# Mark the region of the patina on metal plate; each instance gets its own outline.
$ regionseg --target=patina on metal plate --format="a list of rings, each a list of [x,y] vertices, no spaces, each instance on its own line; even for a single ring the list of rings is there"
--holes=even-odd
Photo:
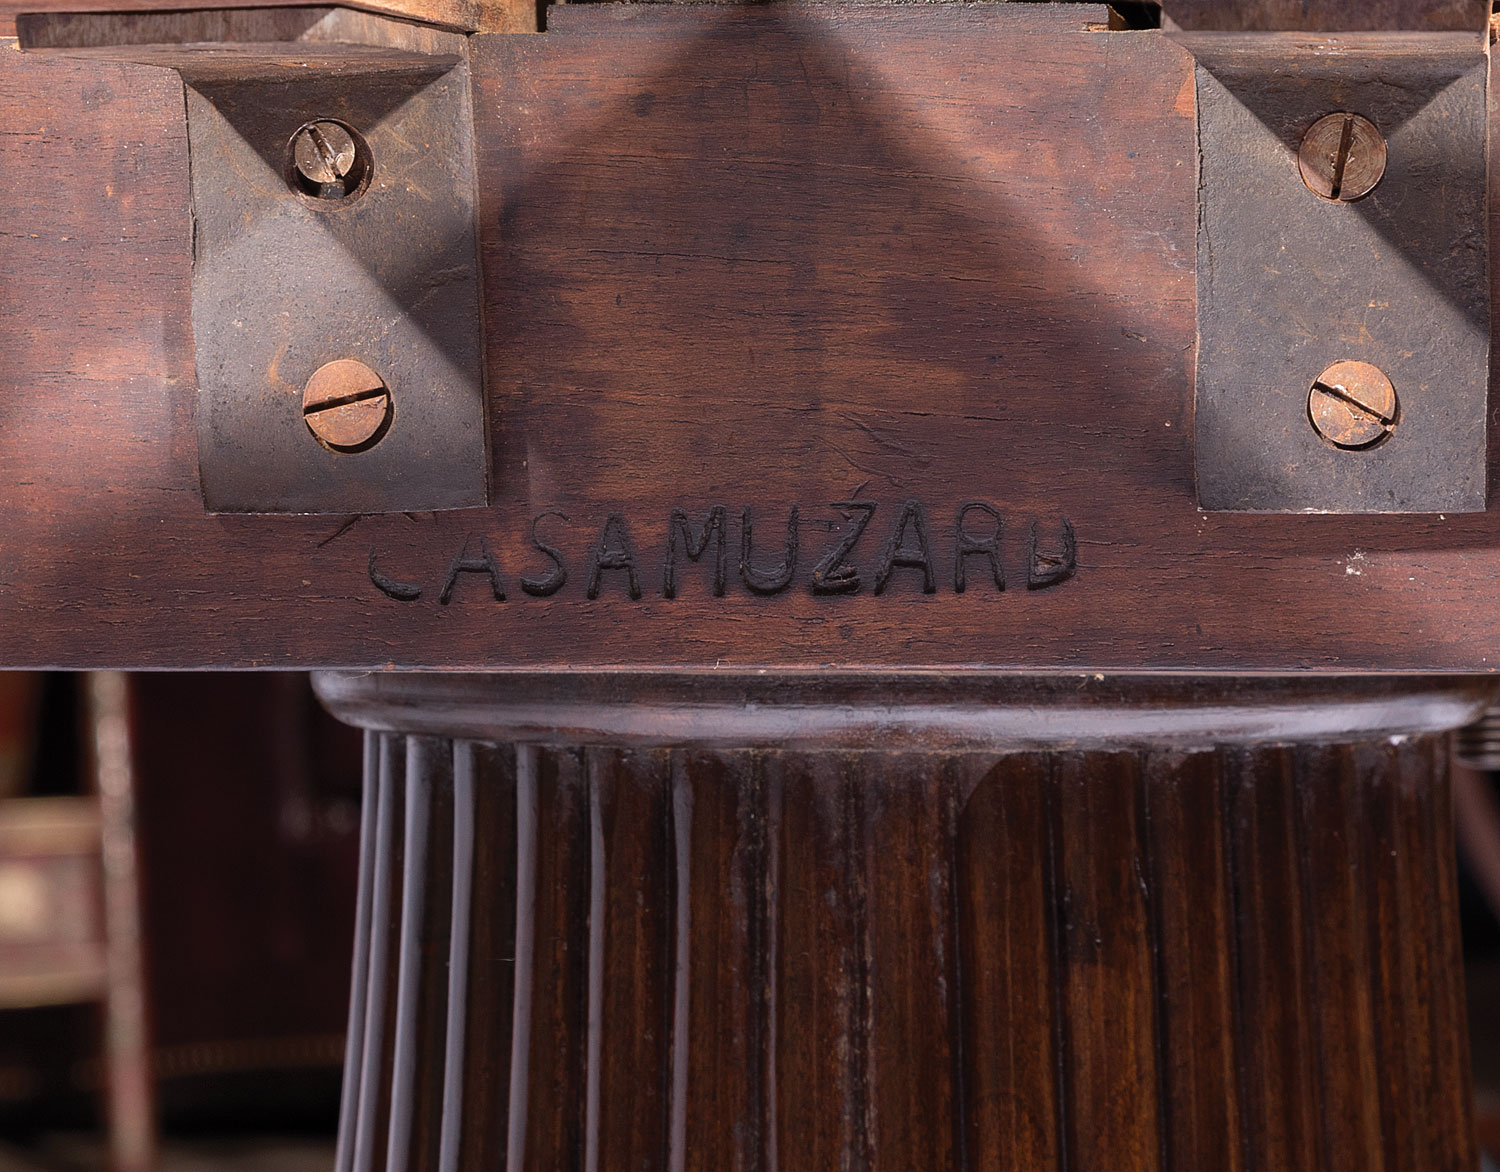
[[[1207,35],[1183,39],[1196,56],[1201,169],[1198,247],[1198,349],[1195,458],[1200,505],[1211,510],[1364,513],[1483,511],[1486,504],[1486,430],[1490,321],[1487,201],[1487,51],[1479,36],[1381,33],[1330,37],[1288,33]],[[1305,183],[1298,153],[1310,128],[1338,111],[1357,114],[1377,126],[1389,147],[1383,178],[1356,201],[1322,198]],[[1372,364],[1391,381],[1399,404],[1381,441],[1352,450],[1329,441],[1309,417],[1309,394],[1322,372],[1348,361]]]
[[[199,392],[198,433],[204,504],[213,512],[375,513],[463,508],[487,504],[487,462],[481,365],[482,339],[475,237],[473,151],[467,65],[446,59],[349,76],[337,70],[299,77],[186,78],[194,226],[193,323]],[[353,451],[318,441],[304,416],[304,389],[317,370],[339,360],[356,360],[377,373],[389,390],[390,417],[376,443]],[[357,129],[369,147],[371,172],[363,190],[347,199],[325,200],[298,189],[288,170],[288,148],[301,126],[328,118]]]

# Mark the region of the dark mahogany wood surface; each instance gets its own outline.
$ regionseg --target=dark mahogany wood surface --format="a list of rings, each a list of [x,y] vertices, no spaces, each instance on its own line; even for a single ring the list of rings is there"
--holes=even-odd
[[[1152,733],[1105,750],[1053,745],[1028,751],[737,749],[683,738],[675,748],[650,748],[576,730],[519,746],[372,732],[350,1068],[339,1172],[558,1169],[1060,1169],[1450,1172],[1474,1168],[1445,737],[1433,733],[1291,745],[1171,746]],[[499,705],[500,689],[477,685],[471,703]],[[345,717],[372,716],[346,696]]]
[[[1306,31],[1343,32],[1373,30],[1410,32],[1460,31],[1478,33],[1486,26],[1492,6],[1489,0],[1164,0],[1163,6],[1172,20],[1185,29],[1208,31]]]
[[[534,0],[351,0],[342,7],[405,18],[412,21],[465,32],[480,30],[498,33],[518,33],[536,30],[539,12]],[[127,5],[110,0],[0,0],[0,36],[15,36],[18,15],[44,12],[78,13],[157,12],[178,13],[190,9],[182,0],[131,0]],[[243,0],[194,0],[190,7],[194,11],[248,7]],[[290,9],[297,6],[261,5]]]
[[[166,70],[0,53],[0,659],[5,665],[584,667],[823,667],[1488,670],[1500,649],[1500,518],[1205,515],[1194,505],[1192,435],[1195,184],[1193,60],[1160,32],[1106,32],[1102,5],[557,6],[543,35],[473,38],[494,502],[492,509],[422,516],[206,517],[197,487],[185,144],[180,83]],[[744,510],[753,514],[752,582],[774,588],[792,506],[799,508],[796,572],[781,593],[753,593],[740,567]],[[718,505],[727,542],[719,597],[712,543],[688,559]],[[852,583],[834,548],[869,517],[849,556],[859,591],[814,593]],[[956,517],[965,513],[965,592],[955,591]],[[676,597],[665,597],[665,564],[675,543]],[[633,598],[623,543],[629,537],[640,598]],[[982,550],[1002,521],[997,563]]]

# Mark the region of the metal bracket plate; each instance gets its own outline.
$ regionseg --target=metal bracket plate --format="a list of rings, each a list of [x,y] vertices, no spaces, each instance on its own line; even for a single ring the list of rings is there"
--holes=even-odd
[[[1196,55],[1200,153],[1199,328],[1195,447],[1199,502],[1206,509],[1289,512],[1465,512],[1485,509],[1490,311],[1487,205],[1487,43],[1476,34],[1384,32],[1317,36],[1304,33],[1190,33],[1182,41]],[[1299,150],[1309,129],[1331,113],[1356,113],[1378,127],[1389,149],[1384,177],[1369,195],[1353,201],[1324,199],[1310,190],[1299,167]],[[1309,397],[1323,372],[1350,361],[1377,366],[1395,387],[1398,405],[1374,444],[1354,450],[1338,447],[1314,428]]]
[[[466,65],[443,69],[286,81],[189,82],[187,97],[194,227],[193,320],[199,388],[199,453],[205,503],[212,512],[394,512],[483,506],[486,502],[486,452],[474,214],[473,154]],[[316,440],[303,419],[303,387],[321,366],[350,357],[380,373],[389,389],[392,413],[387,433],[373,447],[354,453],[331,451]],[[368,190],[347,205],[330,207],[291,191],[283,175],[286,147],[301,125],[328,117],[361,129],[374,160]]]
[[[175,68],[185,85],[193,232],[192,315],[197,375],[199,459],[204,502],[210,513],[382,513],[467,508],[488,504],[488,467],[475,209],[475,167],[466,43],[463,36],[341,8],[40,15],[22,20],[21,37],[30,50]],[[367,444],[321,443],[304,411],[304,392],[320,368],[351,358],[371,369],[385,389],[380,427]],[[367,177],[354,195],[328,200],[298,184],[292,144],[305,126],[330,120],[352,127],[363,140],[360,158]],[[357,407],[335,395],[319,404],[328,411]]]

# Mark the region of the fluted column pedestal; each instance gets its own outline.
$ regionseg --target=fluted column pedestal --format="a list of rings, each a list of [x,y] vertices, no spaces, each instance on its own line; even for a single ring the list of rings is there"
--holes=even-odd
[[[317,686],[335,713],[369,729],[361,904],[339,1172],[829,1170],[1408,1170],[1474,1168],[1445,738],[1484,702],[1486,689],[1469,681],[1056,678],[389,675],[323,674]]]

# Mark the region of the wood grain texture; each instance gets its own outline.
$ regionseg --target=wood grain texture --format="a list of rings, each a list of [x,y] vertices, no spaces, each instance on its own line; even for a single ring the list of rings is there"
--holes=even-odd
[[[422,57],[458,58],[466,41],[462,34],[339,7],[294,8],[195,9],[188,11],[68,12],[26,12],[17,18],[18,41],[25,53],[49,52],[88,58],[178,67],[192,73],[193,49],[229,63],[231,76],[247,81],[257,53],[279,60],[288,72],[309,66],[328,53],[327,67],[360,68],[359,50],[390,50],[387,67],[394,69],[420,67]],[[150,48],[151,56],[135,57],[133,51]],[[181,56],[172,60],[174,48]]]
[[[1464,31],[1478,34],[1486,27],[1492,6],[1488,0],[1165,0],[1163,8],[1182,28],[1209,31],[1296,31],[1319,32],[1386,31]]]
[[[351,0],[345,7],[464,32],[513,33],[538,31],[540,11],[534,0]],[[186,9],[180,0],[132,0],[127,4],[112,0],[4,0],[0,5],[0,36],[14,35],[19,16],[36,13],[166,12],[179,13]],[[242,0],[195,0],[191,10],[224,9],[245,9]]]
[[[1204,515],[1194,506],[1190,411],[1194,334],[1195,159],[1192,58],[1157,32],[1098,33],[1091,5],[1003,5],[899,8],[560,6],[542,37],[478,37],[473,42],[495,507],[408,517],[207,517],[201,511],[194,455],[186,178],[180,88],[158,70],[0,54],[0,403],[0,661],[8,665],[587,667],[623,666],[1360,669],[1489,670],[1500,636],[1500,525],[1492,515],[1371,518]],[[662,595],[672,510],[701,526],[716,504],[726,507],[726,592],[716,597],[712,553],[678,560],[676,598]],[[985,500],[1002,519],[999,592],[984,554],[967,556],[967,590],[953,590],[958,508]],[[793,583],[776,595],[753,594],[739,570],[743,510],[754,513],[753,566],[775,569],[792,505],[799,506],[800,553]],[[831,502],[878,502],[848,560],[862,580],[857,594],[812,593],[812,570],[863,513]],[[640,599],[630,598],[628,571],[602,567],[589,599],[590,559],[614,513],[632,540]],[[453,560],[471,538],[493,549],[508,586],[503,604],[479,576],[461,571],[440,603]],[[897,562],[877,595],[884,550],[914,557],[916,530],[897,531],[905,501],[920,500],[935,574]],[[1036,590],[1027,581],[1064,550],[1067,520],[1077,536],[1077,572]],[[542,598],[521,589],[554,571],[533,523],[567,565],[567,584]],[[371,561],[383,579],[422,592],[404,603],[374,585]],[[990,534],[989,514],[969,513],[966,533]]]
[[[1240,1172],[1247,1166],[1238,1059],[1234,922],[1236,915],[1225,834],[1204,833],[1206,827],[1224,827],[1228,818],[1220,763],[1208,754],[1162,752],[1146,759],[1141,812],[1152,873],[1147,880],[1152,894],[1153,930],[1177,945],[1153,954],[1153,976],[1163,1046],[1158,1072],[1167,1165],[1173,1168],[1212,1168]]]
[[[468,936],[466,1004],[435,1028],[415,1066],[363,1067],[360,1102],[384,1102],[368,1081],[395,1088],[389,1107],[344,1125],[428,1138],[456,1119],[468,1165],[589,1169],[1008,1168],[1455,1170],[1473,1166],[1443,736],[1371,744],[1031,753],[655,750],[559,742],[499,751],[452,741],[453,761],[469,761],[483,825],[534,824],[533,846],[508,851],[508,832],[478,838],[471,920],[439,921],[429,895],[420,932],[403,918],[401,972],[443,941]],[[426,739],[401,776],[386,771],[371,798],[390,809],[385,789],[429,785],[432,847],[472,830],[453,819],[455,766],[430,753]],[[443,982],[391,980],[363,1012],[373,1021],[440,1020]],[[383,873],[398,888],[451,873],[441,852],[423,874]],[[408,1163],[356,1162],[355,1169],[436,1166],[419,1141]],[[442,1069],[455,1028],[468,1030],[459,1072]]]

